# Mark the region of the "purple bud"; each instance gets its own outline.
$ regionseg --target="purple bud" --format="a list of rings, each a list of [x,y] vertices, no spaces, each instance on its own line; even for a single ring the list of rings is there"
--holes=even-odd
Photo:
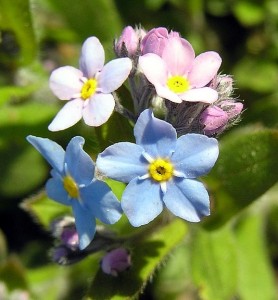
[[[203,128],[205,134],[210,136],[211,135],[222,132],[224,129],[229,120],[229,116],[228,116],[227,112],[216,106],[211,106],[207,108],[202,112],[202,113],[199,120],[200,124],[204,126],[204,130]]]
[[[69,247],[70,248],[78,248],[79,242],[78,234],[76,230],[76,228],[70,227],[65,227],[62,232],[60,237],[61,241],[64,245]]]
[[[70,250],[66,248],[67,247],[60,245],[62,246],[58,246],[52,249],[51,254],[52,260],[57,263],[59,264],[63,264],[64,261],[69,253]]]
[[[220,104],[220,106],[223,110],[227,112],[229,119],[233,119],[235,118],[242,112],[243,108],[243,104],[240,102],[235,102],[227,100],[226,101],[222,101]]]
[[[118,276],[118,273],[122,272],[128,269],[131,265],[131,260],[129,252],[124,248],[117,248],[107,253],[103,258],[101,262],[101,267],[103,272],[110,275],[114,276]]]
[[[122,57],[126,56],[131,57],[135,56],[138,50],[140,36],[141,34],[141,29],[135,30],[130,26],[126,26],[128,27],[125,27],[119,39],[116,41],[115,46],[115,51],[118,56],[118,57]]]

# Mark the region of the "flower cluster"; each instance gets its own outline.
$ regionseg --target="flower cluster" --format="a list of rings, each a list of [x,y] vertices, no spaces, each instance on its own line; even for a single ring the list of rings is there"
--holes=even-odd
[[[198,222],[210,213],[209,195],[204,185],[198,178],[208,173],[214,165],[218,156],[218,148],[217,135],[237,122],[243,108],[241,103],[232,98],[233,88],[233,80],[230,76],[217,74],[222,62],[218,53],[210,51],[195,55],[192,45],[177,32],[169,31],[165,28],[155,28],[147,32],[141,28],[134,28],[127,26],[113,45],[117,58],[104,65],[104,50],[99,40],[95,37],[88,38],[82,46],[78,69],[70,66],[61,67],[53,71],[50,77],[50,89],[59,99],[68,101],[49,125],[49,130],[54,131],[62,130],[74,125],[83,118],[85,123],[90,126],[99,126],[107,122],[114,110],[134,124],[135,143],[121,142],[113,144],[97,155],[96,163],[83,149],[84,139],[79,136],[73,137],[65,150],[54,141],[30,135],[26,138],[42,155],[52,167],[51,177],[46,184],[46,190],[48,197],[62,204],[71,206],[74,217],[67,226],[62,226],[60,220],[58,228],[64,228],[55,234],[63,247],[56,250],[56,261],[65,255],[64,250],[77,251],[88,249],[96,234],[96,219],[105,224],[115,224],[124,212],[132,226],[137,227],[150,223],[165,209],[178,217],[191,222]],[[102,267],[105,273],[115,275],[130,266],[130,258],[126,249],[110,251],[102,262]],[[133,111],[124,107],[116,91],[128,78]],[[119,201],[105,181],[107,177],[127,184]]]

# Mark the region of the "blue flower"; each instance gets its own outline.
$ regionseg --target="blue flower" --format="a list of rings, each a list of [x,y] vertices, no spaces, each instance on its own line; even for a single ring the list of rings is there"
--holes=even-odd
[[[215,163],[219,153],[217,140],[200,134],[187,134],[178,138],[175,130],[172,125],[153,116],[151,110],[145,110],[139,117],[134,128],[134,133],[136,140],[136,144],[125,142],[121,142],[108,147],[98,156],[96,164],[100,172],[113,179],[128,183],[121,200],[121,205],[131,224],[136,227],[149,223],[162,212],[164,205],[175,215],[189,221],[194,222],[200,221],[201,217],[209,215],[210,211],[208,194],[203,184],[195,178],[208,173]]]
[[[120,203],[107,184],[94,178],[94,174],[95,168],[94,163],[90,157],[83,149],[84,139],[79,136],[74,137],[69,143],[65,152],[60,145],[46,138],[42,138],[29,135],[27,139],[42,155],[46,159],[53,169],[51,171],[52,178],[47,181],[46,186],[47,195],[52,199],[63,204],[71,206],[74,214],[76,226],[79,238],[79,247],[81,250],[87,247],[92,240],[94,236],[96,228],[96,218],[107,224],[112,224],[116,222],[120,219],[122,211]]]

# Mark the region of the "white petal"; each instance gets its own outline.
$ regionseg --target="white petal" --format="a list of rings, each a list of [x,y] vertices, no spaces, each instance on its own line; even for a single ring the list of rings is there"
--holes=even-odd
[[[99,75],[99,80],[98,78],[99,86],[99,87],[103,93],[110,93],[114,91],[120,87],[127,78],[132,68],[132,61],[128,58],[118,58],[120,59],[115,59],[106,64]]]
[[[83,117],[86,124],[90,126],[99,126],[105,123],[109,118],[113,112],[115,104],[114,97],[110,94],[95,94],[88,102],[86,106],[83,111]]]
[[[173,92],[168,88],[160,85],[156,85],[155,87],[156,91],[157,94],[161,97],[169,100],[176,103],[181,103],[182,101],[180,97],[175,93]]]
[[[97,37],[89,37],[83,44],[81,52],[80,62],[79,60],[80,68],[84,74],[87,78],[93,78],[97,72],[101,70],[103,68],[105,57],[104,51],[103,47]]]
[[[64,106],[58,113],[54,119],[48,127],[49,131],[56,131],[63,130],[72,126],[78,122],[82,117],[82,110],[84,103],[85,102],[81,99],[76,99],[70,101],[64,105]]]
[[[79,79],[81,79],[83,75],[81,71],[73,67],[69,66],[65,66],[57,69],[53,71],[51,75],[49,80],[49,84],[50,88],[52,91],[59,99],[64,100],[68,100],[74,97],[74,94],[80,93],[81,89],[83,85],[82,81]]]
[[[152,53],[149,53],[139,57],[139,67],[144,74],[150,82],[154,85],[160,84],[161,85],[165,85],[167,80],[167,68],[165,63],[162,59],[162,58],[157,55]]]
[[[208,87],[203,87],[205,88],[192,89],[188,91],[181,95],[180,94],[181,99],[186,101],[193,102],[201,102],[208,103],[210,104],[214,102],[218,99],[218,95],[217,91],[213,89]]]

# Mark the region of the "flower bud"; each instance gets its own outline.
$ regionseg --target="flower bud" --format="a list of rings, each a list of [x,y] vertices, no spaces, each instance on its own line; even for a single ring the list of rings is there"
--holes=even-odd
[[[120,37],[116,42],[114,46],[115,50],[116,53],[118,57],[130,57],[130,58],[135,56],[138,50],[141,29],[135,30],[130,26],[126,26],[128,27],[125,27]]]
[[[243,104],[241,102],[237,102],[226,100],[227,101],[222,101],[220,104],[220,108],[227,112],[229,119],[234,119],[242,112],[243,108]]]
[[[221,133],[224,129],[229,120],[229,116],[228,116],[227,112],[216,106],[212,106],[207,108],[202,112],[202,113],[199,119],[200,123],[200,124],[204,126],[204,133],[209,136],[214,134]]]
[[[166,44],[169,37],[179,37],[179,33],[177,32],[171,31],[169,34],[167,29],[163,27],[159,27],[151,30],[146,34],[142,41],[141,45],[142,55],[149,53],[154,53],[160,56],[161,56]]]
[[[227,75],[218,75],[215,81],[215,87],[214,87],[222,97],[228,97],[232,94],[233,90],[233,79],[231,76]]]
[[[114,276],[118,276],[118,273],[122,272],[128,269],[131,265],[131,260],[129,252],[124,248],[117,248],[107,253],[103,258],[101,262],[101,267],[103,272],[110,275]]]

